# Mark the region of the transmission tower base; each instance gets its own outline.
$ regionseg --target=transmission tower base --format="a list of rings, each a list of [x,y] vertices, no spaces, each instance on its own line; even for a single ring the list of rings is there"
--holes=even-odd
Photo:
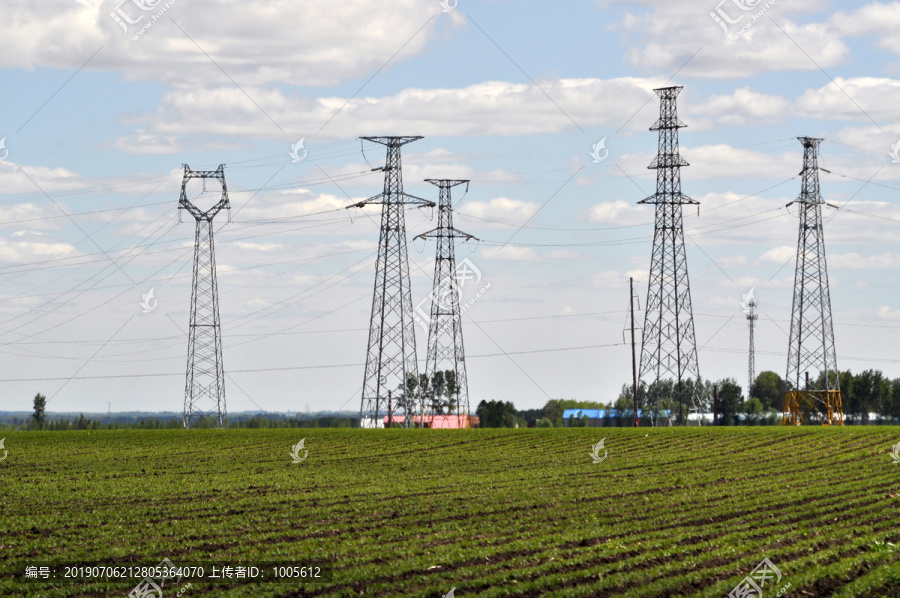
[[[802,425],[806,417],[810,414],[821,414],[816,405],[824,405],[825,409],[823,425],[843,425],[842,399],[840,390],[831,390],[829,391],[791,391],[784,393],[783,425]]]

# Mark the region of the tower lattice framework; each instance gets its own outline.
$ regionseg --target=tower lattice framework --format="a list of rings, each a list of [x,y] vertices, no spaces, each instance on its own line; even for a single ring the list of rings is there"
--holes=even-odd
[[[230,210],[230,206],[224,172],[224,165],[219,165],[216,171],[193,171],[185,163],[183,180],[179,202],[179,210],[186,210],[194,217],[196,224],[187,364],[183,418],[183,427],[188,428],[197,420],[203,417],[214,417],[219,426],[225,426],[227,414],[226,410],[223,357],[215,258],[213,220],[222,209]],[[217,181],[221,186],[221,196],[217,203],[204,212],[187,198],[187,183],[193,179],[202,179],[205,187],[207,179]]]
[[[360,411],[361,427],[375,427],[381,410],[385,410],[391,417],[403,416],[402,427],[414,426],[418,408],[413,396],[407,390],[407,379],[418,380],[417,357],[408,261],[404,211],[404,205],[434,206],[434,203],[405,193],[403,189],[401,155],[401,147],[405,144],[423,138],[419,136],[386,136],[382,137],[361,137],[366,140],[386,146],[386,160],[384,169],[384,185],[382,193],[350,207],[380,204],[382,208],[379,245],[372,305],[366,365]]]
[[[783,425],[799,425],[808,420],[819,421],[827,425],[834,424],[843,425],[842,401],[838,374],[825,249],[822,206],[825,202],[820,192],[818,158],[819,138],[799,137],[804,149],[801,192],[795,203],[799,205],[799,229],[787,370],[783,410]]]
[[[438,227],[416,238],[434,238],[436,242],[436,253],[428,330],[428,349],[426,361],[426,376],[431,386],[429,398],[423,397],[424,422],[431,427],[440,426],[436,423],[435,415],[456,415],[458,427],[469,427],[469,400],[460,304],[462,287],[460,283],[469,273],[457,270],[455,254],[456,239],[468,240],[476,238],[455,228],[452,217],[452,188],[465,183],[467,191],[469,180],[425,179],[439,188]],[[443,391],[447,398],[446,405],[439,400],[439,391]],[[443,378],[443,388],[439,388],[437,381]],[[446,372],[452,372],[452,381],[446,377]]]
[[[748,376],[748,387],[747,398],[750,399],[750,391],[755,379],[755,322],[759,319],[755,311],[758,304],[755,298],[751,297],[746,304],[746,318],[748,322],[749,334]]]
[[[657,193],[638,203],[655,205],[655,228],[642,343],[639,379],[648,381],[648,401],[652,409],[651,418],[654,426],[659,425],[661,416],[670,426],[674,415],[682,423],[687,422],[687,412],[691,405],[700,412],[699,382],[700,378],[683,230],[682,209],[683,204],[695,205],[699,203],[682,193],[680,168],[690,164],[679,155],[678,129],[687,126],[677,118],[676,99],[682,86],[654,89],[660,99],[660,117],[650,130],[659,132],[657,156],[647,168],[657,170]],[[667,381],[674,383],[671,392],[667,389]],[[661,411],[660,402],[666,403]]]

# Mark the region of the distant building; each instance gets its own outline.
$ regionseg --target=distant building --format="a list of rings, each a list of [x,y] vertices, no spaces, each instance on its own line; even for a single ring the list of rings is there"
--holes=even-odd
[[[580,426],[593,427],[632,427],[634,423],[634,410],[600,409],[566,409],[563,413],[563,426],[568,427],[576,427]],[[642,425],[649,425],[649,420],[644,421],[644,412],[640,409],[638,413]]]
[[[464,415],[450,415],[414,416],[413,420],[415,427],[420,427],[440,429],[455,429],[462,428],[477,427],[479,418],[462,414]],[[389,416],[384,416],[383,420],[379,421],[379,427],[398,426],[402,425],[405,421],[405,416],[395,416],[391,417],[391,424],[387,424]],[[424,426],[421,425],[424,420]]]
[[[384,422],[375,418],[365,417],[360,420],[360,428],[372,429],[377,428],[385,428]]]

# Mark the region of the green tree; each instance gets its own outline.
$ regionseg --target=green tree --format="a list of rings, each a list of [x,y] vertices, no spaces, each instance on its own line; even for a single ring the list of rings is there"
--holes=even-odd
[[[446,370],[444,373],[445,384],[446,388],[447,408],[447,413],[452,413],[456,412],[459,401],[459,396],[461,389],[458,383],[456,371],[452,370]]]
[[[427,374],[421,374],[417,377],[412,373],[408,373],[406,381],[405,388],[398,389],[398,392],[405,392],[411,403],[419,408],[424,408],[431,399],[431,386]]]
[[[776,373],[772,371],[762,371],[756,378],[751,385],[749,391],[750,398],[757,398],[765,409],[773,408],[778,409],[782,409],[784,387],[782,378]]]
[[[736,416],[740,409],[743,397],[742,398],[741,388],[733,378],[727,378],[717,382],[719,405],[720,421],[721,425],[736,425],[737,421]]]
[[[753,397],[743,402],[741,406],[741,411],[746,417],[747,422],[754,425],[758,424],[763,417],[765,410],[760,399]]]
[[[551,421],[555,427],[563,427],[563,414],[566,409],[605,409],[603,402],[585,401],[580,401],[572,399],[550,399],[544,406],[542,410],[543,417]]]
[[[504,402],[495,400],[487,401],[482,400],[479,404],[476,410],[476,414],[479,418],[481,428],[515,427],[516,421],[516,412],[515,407],[512,402]]]
[[[884,415],[893,419],[896,424],[900,417],[900,377],[891,381],[890,386],[891,388],[887,405],[884,409],[883,413]]]
[[[38,429],[42,429],[46,422],[46,415],[45,411],[46,403],[46,397],[40,393],[37,393],[34,398],[33,405],[34,411],[32,417],[34,426]]]
[[[873,370],[869,369],[862,372],[858,375],[854,377],[853,388],[855,399],[855,405],[863,423],[867,423],[869,413],[873,411],[881,412],[885,396],[890,391],[885,388],[885,380],[881,371]]]

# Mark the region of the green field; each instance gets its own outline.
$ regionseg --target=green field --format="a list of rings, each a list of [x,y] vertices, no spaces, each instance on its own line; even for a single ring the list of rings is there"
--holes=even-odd
[[[148,430],[6,433],[7,459],[1,462],[0,552],[4,569],[40,561],[128,562],[269,561],[331,560],[334,578],[326,584],[192,583],[190,587],[168,585],[163,595],[292,596],[442,596],[455,586],[455,596],[724,596],[766,556],[781,570],[782,579],[763,588],[767,598],[782,588],[785,596],[900,596],[900,515],[900,465],[892,465],[891,447],[900,440],[900,429],[884,427],[804,428],[738,428],[462,430]],[[6,574],[0,581],[0,596],[127,596],[135,582],[76,584],[23,583]],[[290,447],[305,436],[308,459],[292,465]],[[590,457],[591,446],[604,437],[608,458],[594,465]]]

